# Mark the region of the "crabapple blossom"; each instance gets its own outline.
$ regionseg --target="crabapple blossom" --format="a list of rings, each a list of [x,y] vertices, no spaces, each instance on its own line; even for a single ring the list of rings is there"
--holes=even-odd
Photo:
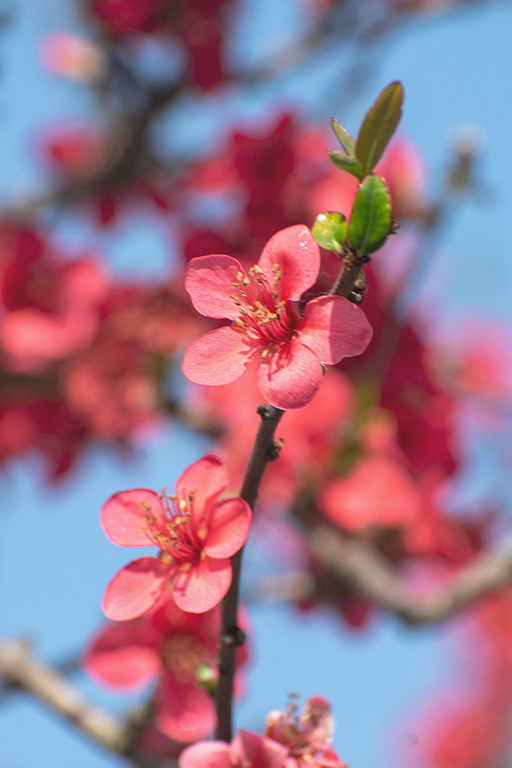
[[[346,530],[361,531],[370,526],[400,529],[409,527],[420,518],[423,508],[420,490],[414,480],[398,462],[385,456],[376,455],[362,458],[347,476],[338,478],[325,485],[321,494],[320,507],[329,519]]]
[[[292,702],[286,712],[274,711],[270,712],[266,719],[267,727],[263,736],[241,729],[230,744],[221,741],[201,742],[185,749],[178,760],[180,768],[302,768],[344,768],[332,747],[331,742],[333,720],[330,714],[330,703],[322,696],[313,696],[306,702],[300,714],[296,714],[296,704]]]
[[[297,705],[293,698],[285,712],[274,710],[267,715],[265,735],[285,746],[288,752],[286,768],[342,768],[342,764],[332,747],[332,738],[334,727],[334,719],[330,713],[331,707],[330,703],[322,696],[314,696],[306,701],[301,711],[297,714]]]
[[[158,680],[154,702],[155,724],[161,732],[174,741],[188,743],[207,736],[214,728],[214,703],[210,694],[198,685],[197,673],[201,665],[211,669],[213,681],[217,672],[215,665],[219,642],[220,610],[218,606],[203,614],[186,613],[179,608],[171,594],[166,594],[153,610],[132,621],[110,624],[101,629],[86,652],[84,663],[86,671],[98,682],[119,691],[124,691],[141,687],[156,679]],[[247,661],[247,649],[245,644],[237,650],[237,669]],[[244,628],[244,617],[242,612],[238,623]],[[241,680],[237,674],[237,684]]]
[[[288,751],[281,745],[271,739],[252,732],[241,729],[230,744],[221,741],[199,742],[185,749],[179,757],[179,768],[242,768],[288,768],[287,761]]]
[[[185,284],[195,308],[203,315],[231,320],[232,324],[209,332],[192,343],[186,351],[182,366],[183,373],[194,383],[212,385],[227,384],[239,378],[253,360],[260,356],[257,376],[259,389],[270,404],[283,409],[301,408],[312,400],[321,383],[324,364],[335,365],[345,357],[357,355],[366,350],[373,332],[363,312],[342,296],[321,296],[306,303],[302,314],[297,304],[303,294],[316,283],[320,267],[319,249],[306,226],[293,226],[276,233],[266,245],[257,264],[250,268],[248,275],[236,259],[223,255],[213,255],[196,258],[189,263]]]
[[[249,505],[241,498],[218,498],[228,485],[227,471],[221,461],[215,456],[206,456],[187,468],[176,483],[174,497],[146,489],[137,489],[116,493],[106,502],[101,511],[101,524],[109,540],[121,546],[139,546],[156,545],[160,550],[158,557],[143,557],[130,563],[117,574],[107,586],[102,605],[105,615],[112,620],[121,621],[136,618],[154,606],[170,585],[176,603],[181,610],[193,613],[204,613],[218,604],[226,593],[231,582],[231,557],[244,545],[249,529],[252,514]]]

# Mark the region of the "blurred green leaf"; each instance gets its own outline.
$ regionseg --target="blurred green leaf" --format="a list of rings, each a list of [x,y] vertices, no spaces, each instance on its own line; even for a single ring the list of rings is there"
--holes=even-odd
[[[369,254],[379,249],[384,243],[389,233],[391,222],[391,205],[390,196],[384,178],[373,174],[364,179],[359,188],[352,211],[348,233],[348,238],[352,246],[362,254]]]
[[[331,160],[336,167],[353,175],[361,181],[364,175],[362,167],[358,160],[339,151],[331,151],[329,154]]]
[[[335,134],[341,146],[350,156],[355,157],[356,140],[355,140],[339,121],[332,117],[331,116],[330,121],[331,127]]]
[[[399,81],[395,81],[384,89],[364,118],[357,140],[356,149],[356,156],[363,166],[364,175],[369,174],[378,163],[401,118],[404,93],[402,85]]]
[[[312,229],[312,235],[316,242],[323,248],[341,253],[341,244],[346,240],[347,234],[347,228],[346,219],[343,214],[336,212],[325,212],[318,215]]]

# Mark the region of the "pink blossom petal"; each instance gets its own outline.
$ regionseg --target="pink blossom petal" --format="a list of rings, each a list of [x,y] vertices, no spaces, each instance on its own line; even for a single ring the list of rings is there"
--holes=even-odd
[[[222,600],[229,588],[232,574],[231,563],[230,559],[214,559],[207,556],[194,565],[190,571],[178,571],[173,583],[173,595],[177,605],[184,611],[194,613],[203,613],[213,608]]]
[[[230,748],[227,743],[220,741],[212,741],[208,742],[201,742],[188,747],[180,754],[179,761],[179,768],[231,768]]]
[[[245,277],[245,271],[237,260],[227,255],[209,255],[192,259],[189,263],[185,280],[185,287],[191,298],[193,306],[200,314],[213,318],[227,318],[234,321],[241,313],[231,297],[236,291],[233,284],[240,282],[240,273]]]
[[[242,729],[240,729],[233,740],[231,747],[232,763],[237,766],[239,760],[242,765],[248,764],[253,768],[284,768],[288,754],[288,750],[282,745],[267,737]]]
[[[302,322],[298,329],[301,342],[314,351],[322,363],[331,365],[336,364],[343,358],[361,354],[367,347],[373,334],[373,330],[362,310],[347,299],[339,296],[322,296],[307,303],[304,312]]]
[[[289,343],[280,347],[277,351],[260,362],[257,375],[259,389],[270,404],[285,410],[290,409],[301,408],[311,401],[318,390],[322,379],[322,369],[318,356],[296,338]]]
[[[138,617],[155,605],[162,595],[172,573],[171,568],[155,558],[143,557],[130,563],[118,572],[107,586],[102,603],[102,609],[106,617],[115,621],[124,621]]]
[[[213,700],[206,691],[196,686],[193,682],[183,683],[178,681],[173,673],[165,675],[157,695],[155,720],[158,728],[171,739],[180,743],[191,743],[208,735],[212,732],[215,725],[215,712]]]
[[[112,543],[122,546],[150,546],[154,543],[148,533],[147,515],[153,516],[159,525],[165,525],[166,521],[165,510],[161,499],[156,492],[146,489],[135,489],[116,493],[108,499],[102,508],[100,518],[101,525],[106,536]]]
[[[209,332],[200,337],[187,348],[182,363],[182,371],[189,380],[197,384],[210,385],[219,385],[231,383],[237,379],[243,374],[253,358],[261,344],[259,340],[251,338],[244,330],[229,326],[225,326]]]
[[[252,513],[248,504],[240,498],[229,498],[217,502],[212,509],[209,524],[209,532],[205,542],[204,551],[206,555],[216,558],[224,558],[233,556],[244,544],[249,531]]]
[[[314,285],[318,277],[320,266],[320,256],[319,247],[313,239],[309,229],[301,224],[278,231],[268,242],[265,246],[258,262],[259,267],[263,270],[269,283],[273,284],[275,264],[282,275],[276,287],[279,300],[299,300],[304,292]]]
[[[140,687],[148,683],[157,676],[161,665],[160,658],[156,650],[152,645],[141,642],[140,621],[130,622],[110,625],[101,632],[86,653],[84,663],[86,671],[98,682],[122,689]],[[160,638],[159,634],[153,632],[153,636]],[[152,638],[148,636],[146,640],[150,643]]]
[[[193,523],[198,526],[208,508],[225,489],[228,483],[228,476],[226,468],[218,457],[212,455],[208,455],[195,462],[184,471],[175,485],[175,490],[178,502],[187,501],[191,494],[193,498],[192,509]]]

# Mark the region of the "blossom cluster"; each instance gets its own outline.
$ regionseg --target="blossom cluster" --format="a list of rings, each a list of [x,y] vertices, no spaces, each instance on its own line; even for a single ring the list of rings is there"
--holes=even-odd
[[[393,572],[422,593],[452,577],[483,551],[493,532],[496,510],[480,507],[470,517],[450,514],[446,500],[465,461],[459,421],[476,404],[493,428],[512,398],[512,377],[495,329],[469,336],[469,345],[442,331],[414,305],[407,315],[398,310],[400,294],[408,284],[424,228],[433,220],[422,158],[406,136],[395,135],[374,170],[384,178],[392,200],[392,238],[361,274],[348,298],[332,291],[344,254],[321,249],[310,232],[319,211],[333,211],[350,218],[359,185],[355,176],[341,173],[328,159],[333,137],[290,111],[255,127],[228,128],[216,147],[190,161],[173,156],[165,160],[142,131],[176,95],[195,96],[229,84],[227,33],[236,2],[219,0],[88,0],[86,7],[99,32],[97,42],[59,33],[46,39],[41,54],[49,70],[90,84],[117,109],[126,91],[127,115],[113,126],[97,122],[56,125],[42,132],[36,143],[58,203],[72,207],[101,237],[129,211],[148,212],[148,202],[169,225],[179,258],[166,278],[146,284],[111,275],[96,252],[71,255],[36,217],[7,218],[0,225],[0,377],[0,463],[36,448],[47,458],[52,478],[65,474],[88,442],[101,441],[125,450],[170,415],[213,437],[212,452],[185,469],[171,494],[141,487],[117,492],[102,506],[101,523],[108,540],[119,546],[157,548],[120,569],[106,588],[102,606],[109,623],[93,638],[84,656],[84,667],[95,680],[122,692],[154,683],[150,718],[138,735],[142,749],[180,756],[180,768],[342,768],[333,747],[330,705],[322,696],[311,697],[302,708],[270,712],[263,735],[241,729],[231,743],[201,740],[214,733],[222,602],[232,582],[232,558],[244,545],[254,516],[253,535],[283,571],[301,575],[290,596],[298,611],[313,611],[319,603],[328,604],[350,628],[365,629],[378,610],[353,582],[335,583],[308,530],[323,526],[341,540],[369,546]],[[502,759],[510,733],[510,592],[502,591],[488,600],[472,618],[472,699],[437,713],[422,755],[433,768],[483,768]],[[263,401],[286,412],[276,434],[276,459],[267,466],[255,511],[232,489],[241,487]],[[169,77],[145,81],[144,60],[149,51],[167,61]],[[247,647],[236,650],[235,694],[243,693]],[[173,398],[167,378],[182,366],[184,399]],[[434,8],[435,2],[382,3],[399,12]],[[237,624],[248,626],[242,607]]]
[[[243,765],[255,768],[344,768],[332,746],[333,724],[329,702],[321,696],[313,696],[305,703],[300,713],[297,713],[297,704],[293,701],[286,712],[276,710],[269,713],[266,720],[266,730],[263,736],[241,729],[229,746],[224,741],[201,742],[185,749],[181,755],[179,762],[180,768],[235,768]]]

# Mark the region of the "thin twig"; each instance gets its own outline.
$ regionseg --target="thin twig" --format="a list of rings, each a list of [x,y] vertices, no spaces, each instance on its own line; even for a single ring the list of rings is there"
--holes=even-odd
[[[228,592],[222,603],[222,614],[219,661],[219,678],[216,691],[216,700],[217,722],[216,738],[229,742],[232,737],[232,699],[237,647],[243,639],[237,626],[240,575],[243,547],[232,559],[232,581]],[[253,510],[257,497],[260,483],[267,463],[277,457],[279,447],[274,440],[274,432],[284,412],[270,405],[262,405],[258,409],[261,420],[243,481],[240,495]]]
[[[229,742],[232,737],[232,701],[237,647],[243,640],[237,625],[240,575],[243,547],[232,559],[233,574],[230,588],[222,604],[222,617],[220,639],[219,668],[219,678],[216,689],[217,739]],[[261,420],[242,485],[240,496],[254,509],[261,480],[268,462],[276,458],[280,447],[274,439],[275,430],[283,414],[282,410],[269,405],[262,405],[258,409]],[[335,289],[335,294],[346,297],[351,293],[360,271],[360,263],[355,266],[343,266],[331,292]]]
[[[124,756],[140,768],[176,768],[176,761],[169,758],[157,758],[133,745],[133,727],[129,724],[119,720],[108,713],[88,703],[82,695],[54,669],[34,661],[31,657],[26,643],[22,641],[0,641],[0,676],[6,685],[19,688],[29,693],[53,711],[70,722],[87,738],[112,753]]]

